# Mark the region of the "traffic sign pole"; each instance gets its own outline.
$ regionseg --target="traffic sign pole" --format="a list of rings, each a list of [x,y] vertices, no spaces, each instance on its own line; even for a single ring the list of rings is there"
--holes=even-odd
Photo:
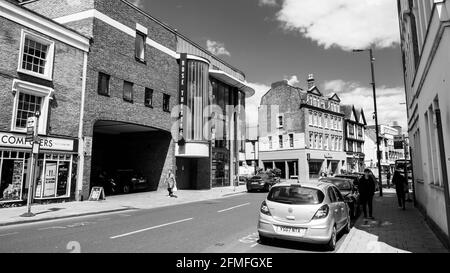
[[[38,135],[38,124],[40,113],[36,112],[33,118],[31,116],[27,122],[27,131],[28,137],[32,138],[31,156],[30,169],[28,177],[28,189],[27,208],[27,212],[20,216],[25,217],[32,217],[36,215],[31,212],[31,205],[33,196],[34,188],[34,182],[36,165],[37,159],[39,152],[39,147],[40,143]]]

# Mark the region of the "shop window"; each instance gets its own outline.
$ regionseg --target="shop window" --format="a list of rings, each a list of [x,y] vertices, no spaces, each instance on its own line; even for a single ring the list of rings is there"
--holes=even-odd
[[[126,81],[124,81],[123,90],[123,100],[129,102],[133,102],[133,83]]]
[[[106,73],[99,72],[98,83],[98,94],[102,95],[109,96],[109,89],[110,75],[104,74]]]
[[[153,90],[148,88],[145,88],[145,95],[144,102],[145,106],[149,107],[153,107]]]
[[[22,190],[23,188],[23,182],[25,179],[25,167],[27,162],[25,156],[28,154],[22,153],[13,152],[5,151],[0,151],[0,203],[5,202],[11,202],[23,200]]]
[[[70,191],[71,175],[70,177],[72,158],[71,156],[52,154],[46,154],[44,158],[39,158],[37,165],[36,175],[35,198],[41,199],[69,197]]]
[[[163,95],[163,111],[168,112],[170,112],[170,95],[164,94]]]
[[[13,91],[15,91],[14,106],[11,131],[26,132],[26,123],[28,118],[34,116],[37,111],[40,111],[39,124],[39,134],[46,134],[47,124],[47,117],[50,98],[53,92],[53,89],[46,87],[22,81],[18,80],[14,80],[13,85]]]
[[[135,54],[136,60],[140,61],[141,62],[145,62],[145,49],[146,39],[146,35],[138,31],[136,31],[135,48]]]
[[[18,70],[18,72],[29,74],[38,77],[43,78],[47,80],[51,80],[52,76],[54,52],[54,42],[26,31],[22,30],[21,40],[20,55],[20,60]]]

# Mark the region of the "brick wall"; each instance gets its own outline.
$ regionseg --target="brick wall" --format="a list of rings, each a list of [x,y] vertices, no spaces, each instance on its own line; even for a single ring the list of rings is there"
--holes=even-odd
[[[2,62],[0,66],[0,105],[2,109],[0,112],[0,130],[10,130],[11,126],[13,101],[14,97],[12,93],[12,83],[14,79],[18,79],[54,88],[54,99],[50,102],[50,106],[48,119],[48,135],[76,137],[78,132],[81,97],[82,72],[83,64],[83,52],[70,46],[21,26],[4,18],[0,18],[0,58]],[[33,77],[25,74],[17,73],[17,69],[20,50],[21,29],[28,30],[42,37],[55,41],[55,51],[53,69],[53,81],[48,81]]]

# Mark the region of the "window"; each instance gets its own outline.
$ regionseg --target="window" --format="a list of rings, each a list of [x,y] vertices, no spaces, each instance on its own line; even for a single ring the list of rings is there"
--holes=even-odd
[[[312,111],[309,111],[309,124],[310,126],[313,125],[313,115]]]
[[[312,148],[313,148],[313,133],[310,133],[309,138],[309,147]]]
[[[145,62],[145,49],[146,39],[146,35],[138,31],[136,32],[135,49],[135,54],[136,60],[143,62]]]
[[[318,119],[318,123],[319,127],[322,127],[323,122],[322,124],[322,118],[323,118],[322,114],[319,114]]]
[[[19,80],[14,80],[12,89],[16,92],[14,99],[14,107],[11,128],[12,131],[26,132],[26,123],[28,118],[35,115],[36,111],[40,111],[39,125],[39,134],[46,134],[47,124],[47,118],[50,98],[53,92],[53,89]]]
[[[329,142],[329,136],[327,135],[325,136],[324,149],[327,150],[329,149],[329,144],[328,146]]]
[[[281,134],[279,137],[279,148],[283,148],[283,137]]]
[[[318,147],[318,136],[316,133],[314,136],[314,148],[317,149]]]
[[[289,139],[290,147],[293,148],[294,146],[294,138],[293,134],[289,134]]]
[[[358,136],[361,137],[363,136],[363,131],[361,126],[358,126]]]
[[[323,149],[323,137],[324,136],[320,135],[319,144],[319,149]]]
[[[328,195],[331,203],[333,203],[337,202],[337,198],[334,191],[332,187],[329,187],[328,190]]]
[[[349,131],[349,135],[351,136],[354,136],[354,125],[352,124],[350,124],[348,125],[349,129],[348,127]]]
[[[133,83],[126,81],[124,81],[123,90],[123,98],[124,100],[129,102],[133,102]]]
[[[324,120],[324,127],[327,128],[328,128],[328,115],[325,115]]]
[[[282,128],[283,126],[283,116],[281,115],[279,116],[278,117],[278,128]]]
[[[272,138],[271,136],[268,137],[269,143],[269,149],[273,149]]]
[[[29,74],[35,76],[49,80],[53,79],[52,78],[53,61],[54,49],[54,42],[26,31],[22,31],[20,54],[18,72]]]
[[[317,113],[314,113],[314,121],[313,119],[314,123],[314,126],[317,126],[318,124],[318,117]]]
[[[110,76],[104,73],[100,72],[99,71],[98,84],[98,94],[102,95],[109,96],[109,88]]]
[[[145,88],[145,93],[144,102],[145,106],[149,107],[153,107],[153,90],[148,88]]]
[[[164,94],[163,95],[163,111],[168,112],[170,112],[170,95]]]

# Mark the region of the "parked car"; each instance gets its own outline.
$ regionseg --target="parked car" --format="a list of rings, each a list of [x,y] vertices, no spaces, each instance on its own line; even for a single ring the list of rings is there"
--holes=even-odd
[[[357,217],[360,211],[360,195],[354,181],[358,181],[358,178],[354,179],[354,177],[346,178],[339,176],[323,178],[319,179],[320,182],[332,183],[334,185],[338,188],[344,198],[344,201],[348,204],[350,216],[353,220]]]
[[[150,186],[146,178],[140,173],[134,170],[130,169],[124,169],[118,170],[112,175],[112,183],[114,184],[114,188],[113,192],[118,193],[125,193],[125,194],[141,190],[145,190],[151,187]]]
[[[269,172],[267,173],[261,173],[257,175],[253,176],[247,180],[247,191],[250,192],[257,190],[262,191],[269,191],[272,186],[280,182],[280,179],[271,173]]]
[[[310,243],[323,244],[330,250],[335,250],[338,233],[342,231],[349,232],[351,225],[348,205],[344,202],[344,198],[338,189],[331,183],[315,182],[317,183],[290,183],[285,182],[274,185],[271,189],[265,201],[261,203],[258,225],[258,231],[261,243],[265,243],[270,239],[282,239]]]

